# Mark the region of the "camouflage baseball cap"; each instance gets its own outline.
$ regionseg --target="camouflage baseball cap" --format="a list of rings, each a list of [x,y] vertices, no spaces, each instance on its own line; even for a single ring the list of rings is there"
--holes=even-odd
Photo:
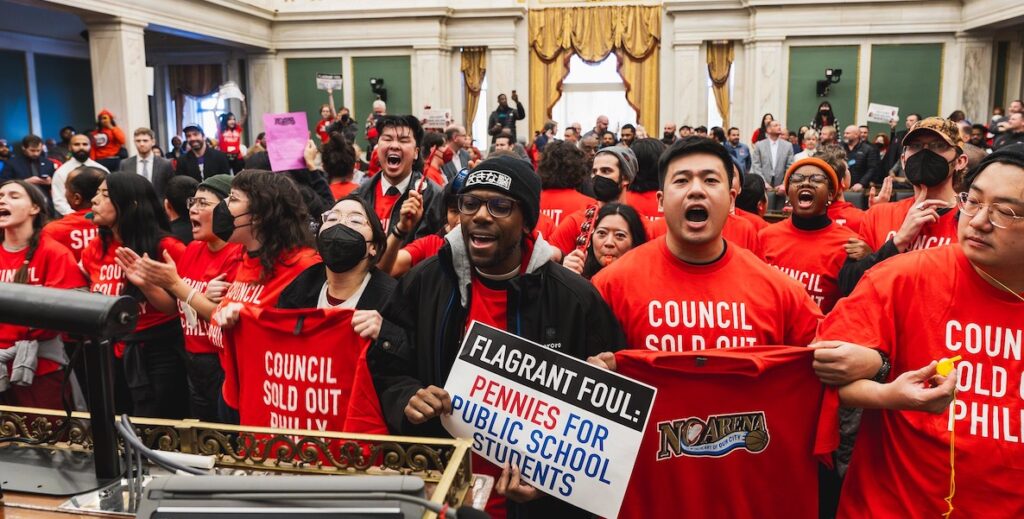
[[[939,136],[950,145],[961,148],[962,150],[964,144],[960,134],[960,131],[956,123],[950,120],[939,117],[928,117],[918,122],[913,129],[909,131],[903,139],[902,143],[906,144],[913,135],[925,132],[931,132]]]

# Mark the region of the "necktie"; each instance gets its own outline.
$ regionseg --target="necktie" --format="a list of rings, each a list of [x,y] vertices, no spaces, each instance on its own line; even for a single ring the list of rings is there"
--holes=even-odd
[[[150,172],[148,164],[148,159],[143,159],[142,161],[143,173],[142,173],[144,177],[148,180],[150,180]]]
[[[386,192],[386,196],[399,196],[400,192],[397,187],[393,186],[390,186]]]

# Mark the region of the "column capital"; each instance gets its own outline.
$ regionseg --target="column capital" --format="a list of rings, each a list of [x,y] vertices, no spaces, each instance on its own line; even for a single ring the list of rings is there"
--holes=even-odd
[[[136,30],[141,32],[148,27],[149,23],[140,19],[136,19],[123,17],[111,17],[95,15],[87,15],[82,17],[89,32],[111,30],[122,31],[131,31]]]

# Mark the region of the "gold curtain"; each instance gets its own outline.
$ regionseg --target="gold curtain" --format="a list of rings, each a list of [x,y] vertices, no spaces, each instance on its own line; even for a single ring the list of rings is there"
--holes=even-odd
[[[486,47],[473,47],[471,48],[463,48],[461,54],[461,69],[464,80],[464,111],[465,117],[464,124],[470,137],[472,137],[472,127],[477,111],[482,82],[486,73]]]
[[[724,128],[730,128],[729,118],[730,104],[728,82],[734,57],[734,47],[732,41],[723,43],[717,42],[709,42],[707,46],[707,62],[709,76],[712,82],[717,107],[722,119]]]
[[[659,51],[662,19],[660,6],[597,6],[530,10],[529,15],[529,42],[532,50],[530,60],[530,132],[538,131],[551,116],[551,110],[561,95],[561,84],[568,72],[568,62],[573,54],[578,54],[585,62],[602,62],[613,50],[617,55],[619,72],[626,86],[628,103],[638,112],[638,122],[648,128],[658,129],[659,93]]]

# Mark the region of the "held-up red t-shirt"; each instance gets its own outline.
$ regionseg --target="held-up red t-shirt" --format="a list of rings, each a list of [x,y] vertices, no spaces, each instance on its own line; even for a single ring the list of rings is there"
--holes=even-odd
[[[247,307],[227,340],[225,349],[229,362],[225,369],[224,397],[229,403],[237,402],[241,425],[324,431],[341,431],[344,425],[357,361],[369,345],[369,340],[361,338],[352,327],[353,309],[311,309],[289,310]]]
[[[589,206],[598,204],[596,200],[580,193],[574,189],[570,188],[551,188],[542,190],[540,201],[540,205],[541,213],[547,216],[553,220],[556,228],[561,222],[563,218],[574,212],[584,210]]]
[[[756,227],[745,219],[730,213],[722,230],[722,237],[731,243],[750,251],[754,251],[758,250],[758,244],[757,231]],[[646,226],[649,240],[663,236],[667,231],[667,225],[664,218],[659,218]]]
[[[185,283],[201,294],[205,292],[210,281],[223,274],[227,275],[224,281],[233,282],[245,251],[241,244],[229,243],[218,251],[212,252],[206,242],[195,240],[188,245],[177,264],[178,273]],[[184,312],[185,301],[178,300],[177,304],[185,338],[185,348],[187,352],[200,354],[219,353],[219,348],[212,344],[207,336],[210,323],[197,316],[196,326],[188,326]]]
[[[128,282],[122,270],[115,262],[116,250],[123,245],[116,240],[112,239],[104,254],[103,247],[103,239],[97,238],[92,241],[82,253],[81,260],[82,267],[90,281],[90,291],[107,295],[119,295],[123,293]],[[176,318],[177,316],[165,314],[155,308],[147,301],[143,300],[140,304],[140,315],[135,329],[136,333],[164,323]],[[168,252],[175,263],[179,262],[185,249],[184,245],[174,237],[164,237],[158,244],[159,254],[155,259],[162,261],[164,251]]]
[[[366,360],[366,350],[365,348],[356,363],[348,406],[342,431],[365,434],[375,434],[388,435],[389,431],[381,409],[379,399]]]
[[[836,200],[827,208],[827,214],[832,221],[840,225],[849,228],[858,234],[866,217],[866,213],[849,202],[841,200]]]
[[[850,237],[858,237],[851,229],[832,223],[822,229],[810,231],[800,230],[794,226],[791,218],[763,229],[759,234],[760,249],[757,254],[767,263],[792,277],[805,287],[808,294],[818,305],[823,313],[829,313],[840,296],[838,286],[838,274],[847,257],[844,247]]]
[[[663,210],[659,209],[657,197],[657,190],[640,193],[631,191],[627,191],[625,195],[625,203],[635,209],[636,211],[649,220],[653,220],[664,216]]]
[[[629,348],[668,351],[685,351],[766,345],[771,344],[806,345],[812,343],[821,312],[798,283],[778,270],[767,265],[750,252],[730,244],[721,258],[709,265],[692,265],[679,260],[669,251],[665,237],[641,245],[600,271],[592,280],[624,330]]]
[[[916,203],[916,198],[909,198],[896,202],[877,204],[868,210],[860,230],[861,237],[875,252],[890,239],[894,237],[896,233],[902,226],[905,219],[911,208]],[[953,209],[941,216],[938,222],[923,225],[917,237],[912,243],[909,250],[916,250],[937,247],[957,242],[957,228],[956,215],[958,211]]]
[[[230,129],[230,128],[218,133],[218,148],[227,155],[239,155],[241,152],[241,141],[243,129],[241,124],[237,124],[234,129]]]
[[[770,224],[759,215],[745,211],[737,207],[738,208],[734,208],[734,214],[739,217],[740,217],[753,224],[758,233],[765,228],[769,227]]]
[[[937,415],[923,412],[865,410],[842,493],[839,517],[906,518],[934,518],[946,512],[950,480],[950,424],[955,422],[955,474],[954,517],[1024,517],[1024,497],[1019,486],[1024,477],[1024,403],[1021,398],[1023,363],[1020,356],[1024,331],[1024,301],[986,282],[972,267],[959,244],[898,255],[868,271],[851,295],[838,303],[817,334],[820,339],[846,341],[886,351],[892,363],[890,379],[939,359],[961,355],[956,400],[949,411]]]
[[[626,350],[616,353],[618,373],[659,388],[619,515],[628,519],[673,515],[670,510],[689,517],[761,517],[816,518],[818,514],[818,463],[838,446],[838,401],[835,389],[825,388],[812,371],[813,350],[793,347],[756,347],[737,351],[723,350],[683,353],[672,353]]]
[[[322,119],[316,124],[315,131],[321,140],[321,142],[326,143],[330,138],[326,130],[327,126],[334,122],[334,117],[326,119]]]
[[[28,265],[28,276],[26,284],[53,288],[72,289],[86,287],[87,283],[70,251],[58,242],[42,236],[34,254]],[[11,348],[17,340],[46,340],[59,335],[52,331],[36,329],[10,324],[0,323],[0,349]],[[23,265],[28,253],[28,247],[16,252],[9,252],[0,245],[0,282],[13,284],[16,273]],[[36,375],[44,375],[60,370],[60,365],[47,359],[39,358],[36,371]]]
[[[92,210],[84,209],[69,214],[58,220],[53,221],[44,226],[40,236],[51,238],[62,244],[70,250],[75,257],[76,263],[81,257],[81,253],[85,248],[98,234],[98,229],[93,222],[84,216]]]

